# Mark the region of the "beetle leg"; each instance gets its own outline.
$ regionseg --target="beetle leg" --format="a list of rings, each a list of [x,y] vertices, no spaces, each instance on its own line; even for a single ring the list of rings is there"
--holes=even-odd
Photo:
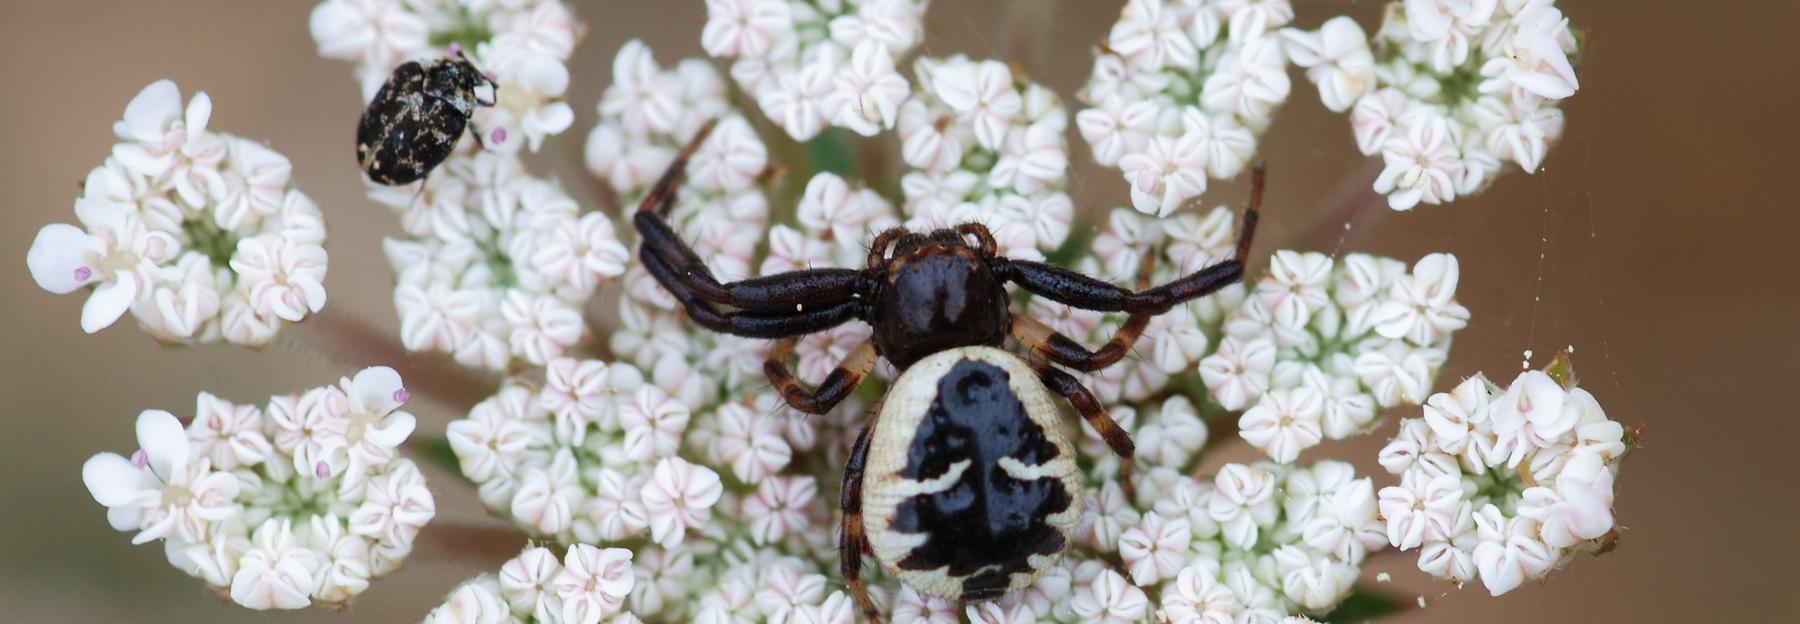
[[[1135,493],[1131,479],[1134,465],[1135,445],[1128,433],[1121,428],[1095,396],[1072,375],[1044,362],[1035,366],[1045,386],[1053,392],[1067,399],[1121,460],[1120,479],[1128,498],[1135,499]]]
[[[877,355],[872,341],[865,341],[853,351],[821,382],[816,390],[807,390],[791,372],[786,364],[786,360],[797,340],[790,337],[777,342],[764,366],[765,374],[789,406],[799,411],[811,414],[825,414],[853,392],[874,366]]]
[[[870,596],[866,585],[861,577],[862,554],[869,546],[863,522],[862,501],[862,484],[871,437],[877,420],[872,416],[854,443],[846,467],[840,504],[842,512],[839,551],[841,570],[853,597],[871,624],[880,622],[880,613]]]

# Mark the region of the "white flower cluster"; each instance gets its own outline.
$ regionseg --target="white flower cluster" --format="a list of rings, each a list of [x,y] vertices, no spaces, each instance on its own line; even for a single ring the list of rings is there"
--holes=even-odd
[[[603,620],[613,624],[634,624],[640,621],[629,613],[622,612],[624,600],[634,589],[631,550],[619,548],[599,548],[585,544],[570,546],[560,562],[552,550],[537,546],[528,547],[516,557],[504,563],[497,574],[483,574],[457,587],[441,605],[428,614],[423,621],[427,624],[597,624]]]
[[[1052,90],[1014,75],[1005,63],[997,60],[975,60],[959,55],[943,59],[921,58],[914,65],[921,89],[900,107],[898,127],[904,161],[914,169],[902,178],[908,229],[927,230],[974,222],[986,224],[996,240],[999,252],[1010,257],[1037,260],[1062,246],[1069,236],[1075,208],[1066,191],[1069,183],[1068,145],[1064,137],[1068,122],[1067,110]]]
[[[135,533],[134,544],[163,540],[170,564],[228,594],[235,603],[254,609],[298,609],[316,602],[340,607],[365,590],[372,579],[396,569],[410,552],[418,531],[435,515],[435,502],[414,462],[399,455],[398,446],[414,431],[414,417],[398,408],[409,398],[397,373],[386,367],[371,367],[335,386],[318,387],[299,395],[273,397],[265,409],[235,404],[201,392],[192,421],[185,427],[169,412],[147,409],[136,422],[140,448],[128,457],[110,453],[96,454],[83,465],[82,478],[96,501],[108,508],[107,519],[116,530]]]
[[[148,85],[130,103],[113,130],[120,140],[104,164],[89,172],[74,208],[81,225],[51,224],[39,230],[26,261],[35,280],[45,290],[60,294],[94,286],[82,312],[81,327],[90,334],[110,326],[129,310],[143,328],[164,343],[207,343],[223,341],[255,347],[267,344],[287,322],[298,322],[325,305],[326,231],[319,208],[291,184],[292,165],[286,157],[257,142],[207,129],[213,106],[206,93],[196,93],[184,109],[176,84],[164,79]]]
[[[735,58],[729,72],[765,113],[796,140],[805,141],[817,136],[827,125],[847,128],[866,137],[894,127],[900,105],[908,96],[912,87],[896,70],[899,60],[922,41],[927,0],[707,0],[708,18],[700,39],[705,50],[712,57]]]
[[[313,9],[309,25],[321,56],[354,62],[364,101],[371,99],[397,65],[416,60],[425,63],[462,52],[496,82],[495,106],[477,108],[472,124],[491,137],[486,146],[502,152],[517,152],[519,141],[505,141],[507,134],[522,135],[531,151],[537,151],[545,137],[561,133],[573,124],[573,109],[563,101],[570,81],[567,63],[584,29],[562,0],[326,0]]]
[[[468,418],[452,422],[447,433],[463,473],[478,485],[481,498],[490,508],[506,513],[532,533],[568,543],[613,542],[646,535],[666,548],[680,545],[691,530],[704,530],[723,491],[718,473],[676,456],[692,415],[687,404],[644,382],[641,372],[629,364],[563,358],[551,361],[543,388],[535,391],[519,383],[507,383],[496,395],[475,406]]]
[[[1565,358],[1544,371],[1526,371],[1503,390],[1478,374],[1449,392],[1431,395],[1420,418],[1403,419],[1398,437],[1382,450],[1379,461],[1390,472],[1401,476],[1400,485],[1381,488],[1379,507],[1389,543],[1403,550],[1420,549],[1419,569],[1435,576],[1460,583],[1478,579],[1496,596],[1567,564],[1577,553],[1602,551],[1613,528],[1614,479],[1631,444],[1621,424],[1609,419],[1591,394],[1573,385],[1573,376]]]
[[[1318,31],[1284,30],[1281,35],[1289,56],[1307,70],[1328,109],[1348,112],[1359,149],[1367,156],[1381,155],[1386,166],[1374,183],[1374,190],[1387,195],[1391,209],[1408,210],[1421,203],[1439,204],[1479,192],[1496,179],[1507,160],[1529,173],[1535,172],[1565,124],[1558,102],[1574,94],[1579,85],[1570,58],[1580,45],[1554,0],[1407,0],[1389,3],[1372,47],[1360,26],[1346,16],[1327,21]]]
[[[1350,253],[1340,264],[1324,254],[1284,250],[1275,252],[1268,271],[1241,305],[1227,316],[1218,350],[1201,361],[1198,369],[1214,400],[1230,411],[1248,407],[1239,421],[1240,435],[1276,461],[1286,464],[1325,438],[1341,439],[1373,429],[1380,409],[1422,403],[1448,353],[1453,332],[1467,325],[1470,312],[1454,300],[1460,270],[1455,256],[1443,253],[1426,255],[1408,271],[1404,263],[1393,259]]]
[[[395,209],[408,238],[386,238],[382,246],[396,275],[395,305],[401,320],[401,343],[411,351],[452,353],[459,364],[500,371],[516,360],[541,365],[563,354],[588,333],[581,311],[598,286],[624,274],[628,253],[608,216],[596,211],[585,211],[556,183],[529,175],[517,156],[482,151],[451,156],[420,188],[371,186],[370,197]]]
[[[1209,180],[1236,177],[1256,151],[1258,140],[1289,95],[1288,60],[1275,31],[1294,18],[1290,0],[1129,0],[1098,53],[1091,78],[1078,95],[1090,107],[1077,113],[1077,125],[1099,164],[1120,169],[1131,186],[1132,205],[1140,211],[1164,217],[1206,190]]]
[[[1273,464],[1226,464],[1211,481],[1175,474],[1163,476],[1170,482],[1141,515],[1127,507],[1103,504],[1091,522],[1097,537],[1117,536],[1118,551],[1135,586],[1155,598],[1163,618],[1172,623],[1227,622],[1278,622],[1295,613],[1326,613],[1348,596],[1366,555],[1386,545],[1370,478],[1358,478],[1348,462],[1322,461],[1307,468]],[[1088,588],[1078,589],[1073,605],[1081,615]],[[1097,582],[1092,593],[1102,594]]]

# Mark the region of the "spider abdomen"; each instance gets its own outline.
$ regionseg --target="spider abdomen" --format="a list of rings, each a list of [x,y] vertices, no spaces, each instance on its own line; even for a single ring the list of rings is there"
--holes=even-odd
[[[1060,412],[1034,371],[1016,356],[996,348],[975,346],[942,351],[918,361],[895,382],[878,416],[863,485],[864,520],[871,548],[890,574],[922,592],[953,600],[984,600],[1022,589],[1060,559],[1080,519],[1081,499],[1074,450],[1060,429]]]

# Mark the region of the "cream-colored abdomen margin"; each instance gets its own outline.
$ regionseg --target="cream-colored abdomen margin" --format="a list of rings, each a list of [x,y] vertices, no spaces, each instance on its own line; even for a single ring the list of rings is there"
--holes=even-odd
[[[890,388],[879,411],[876,429],[871,441],[863,484],[863,506],[865,531],[875,555],[887,572],[923,593],[953,600],[960,599],[962,579],[948,576],[946,569],[918,571],[898,569],[895,564],[926,540],[924,535],[895,532],[890,527],[897,505],[913,495],[942,491],[953,485],[968,462],[959,462],[940,478],[921,481],[901,477],[918,426],[936,398],[939,379],[961,360],[975,360],[993,365],[1008,373],[1010,386],[1031,419],[1058,450],[1056,457],[1040,467],[1042,474],[1060,479],[1072,499],[1068,508],[1045,521],[1071,541],[1081,516],[1082,493],[1073,446],[1063,434],[1061,406],[1042,384],[1036,372],[1018,356],[994,347],[972,346],[943,351],[921,359],[903,373]],[[1024,588],[1061,556],[1033,556],[1031,574],[1013,574],[1008,594]]]

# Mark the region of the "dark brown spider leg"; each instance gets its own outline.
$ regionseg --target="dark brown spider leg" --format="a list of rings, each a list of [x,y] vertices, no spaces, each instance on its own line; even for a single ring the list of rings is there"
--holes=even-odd
[[[996,263],[996,271],[1005,278],[1032,292],[1077,308],[1106,312],[1123,311],[1135,313],[1161,314],[1178,304],[1213,293],[1241,279],[1248,257],[1258,219],[1264,179],[1263,167],[1259,165],[1253,174],[1251,199],[1243,218],[1243,223],[1233,259],[1222,261],[1160,286],[1136,292],[1057,266],[1032,261],[1004,261]]]
[[[1069,400],[1079,413],[1121,459],[1120,479],[1128,498],[1135,498],[1135,491],[1131,481],[1135,455],[1135,445],[1128,433],[1121,428],[1095,396],[1073,376],[1048,364],[1037,364],[1036,368],[1045,386],[1053,392]]]
[[[704,327],[718,332],[753,338],[779,338],[801,335],[829,329],[846,321],[860,317],[863,303],[853,300],[816,306],[803,310],[776,312],[754,311],[720,311],[715,305],[700,298],[672,275],[672,271],[662,259],[646,249],[639,252],[640,258],[649,273],[661,283],[684,307],[691,319]]]
[[[651,190],[632,219],[643,241],[643,249],[654,254],[670,268],[668,280],[658,277],[665,288],[674,289],[677,282],[701,300],[752,311],[803,311],[806,306],[824,306],[853,300],[868,289],[868,283],[859,271],[847,269],[810,269],[722,284],[712,275],[704,260],[683,241],[664,218],[674,203],[687,160],[703,142],[711,128],[710,122],[689,143]]]
[[[1144,313],[1136,313],[1128,316],[1105,345],[1094,351],[1089,351],[1081,344],[1061,334],[1026,314],[1014,314],[1011,319],[1010,333],[1035,354],[1057,364],[1086,372],[1094,371],[1114,364],[1130,351],[1144,331],[1152,315]],[[1147,287],[1153,266],[1154,256],[1147,254],[1141,266],[1139,288]]]
[[[1026,314],[1021,313],[1012,315],[1011,334],[1035,354],[1054,363],[1085,372],[1095,371],[1118,362],[1130,350],[1142,333],[1151,317],[1147,314],[1132,314],[1107,343],[1097,350],[1089,351],[1084,346],[1054,330]]]
[[[851,394],[873,368],[877,356],[873,342],[866,340],[848,355],[819,385],[816,390],[807,390],[788,368],[786,361],[796,342],[796,338],[786,338],[777,342],[764,366],[764,372],[789,406],[799,411],[812,414],[825,414]]]
[[[862,484],[871,437],[876,425],[876,418],[872,416],[854,443],[846,467],[840,504],[842,512],[839,551],[841,570],[853,597],[871,624],[879,622],[880,615],[861,576],[862,555],[868,546],[863,520],[862,503]]]

